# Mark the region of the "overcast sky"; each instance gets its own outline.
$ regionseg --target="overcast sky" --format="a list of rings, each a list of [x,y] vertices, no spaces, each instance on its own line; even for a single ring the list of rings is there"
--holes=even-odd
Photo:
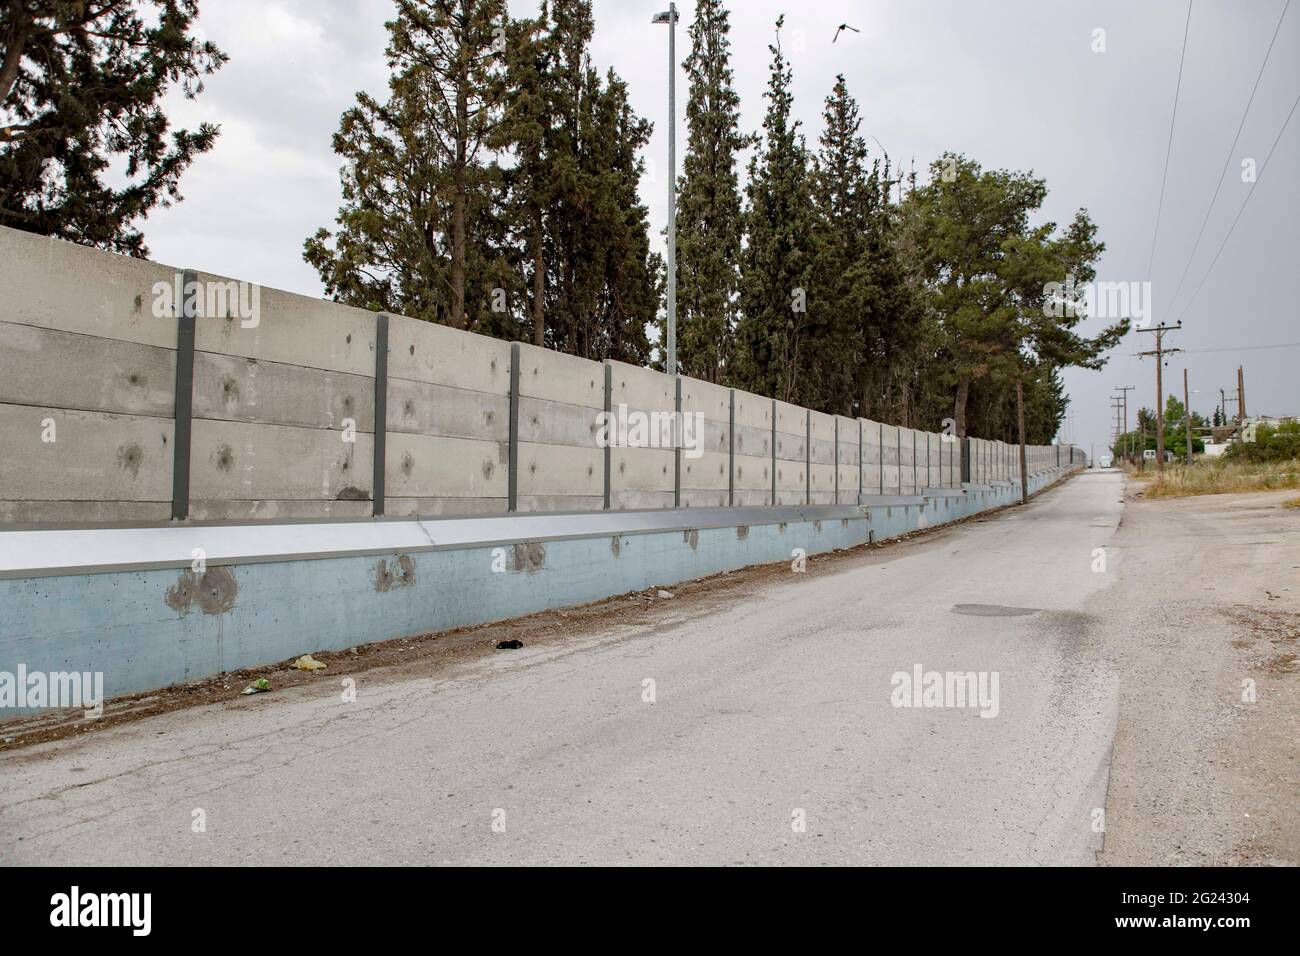
[[[1047,179],[1045,218],[1064,223],[1078,207],[1087,207],[1107,248],[1099,268],[1100,281],[1152,282],[1155,321],[1185,323],[1166,343],[1188,349],[1167,362],[1166,393],[1190,370],[1193,407],[1208,414],[1244,364],[1248,413],[1300,413],[1300,313],[1293,282],[1300,263],[1300,117],[1292,117],[1265,172],[1253,187],[1240,179],[1243,158],[1262,166],[1300,92],[1300,2],[1288,10],[1177,305],[1170,304],[1286,0],[1194,0],[1154,262],[1148,272],[1187,13],[1187,0],[1056,1],[1052,0],[735,0],[731,5],[733,66],[746,130],[760,129],[774,20],[786,13],[784,44],[794,71],[795,111],[814,146],[824,98],[841,72],[862,108],[863,130],[920,171],[946,148],[964,153],[986,166],[1031,170]],[[197,102],[175,101],[170,110],[179,123],[216,122],[223,128],[215,149],[198,159],[182,180],[183,204],[153,213],[143,228],[154,259],[312,295],[322,295],[319,277],[301,258],[303,240],[322,225],[331,227],[340,199],[331,136],[358,89],[385,95],[387,71],[382,57],[392,0],[204,0],[200,26],[231,58]],[[657,245],[666,219],[667,27],[649,24],[660,1],[596,0],[593,55],[599,69],[612,66],[628,81],[633,107],[656,124],[642,188]],[[1129,407],[1154,402],[1154,365],[1133,355],[1152,346],[1153,335],[1132,333],[1102,372],[1067,371],[1072,410],[1061,437],[1101,451],[1113,428],[1108,396],[1116,385],[1136,385]],[[1252,188],[1254,195],[1199,294],[1191,298]],[[685,57],[694,2],[683,0],[677,61]],[[679,161],[684,142],[685,77],[678,69]],[[523,16],[536,8],[530,0],[511,0],[511,12]],[[1106,52],[1092,52],[1098,28],[1105,31]],[[860,29],[831,41],[841,21]]]

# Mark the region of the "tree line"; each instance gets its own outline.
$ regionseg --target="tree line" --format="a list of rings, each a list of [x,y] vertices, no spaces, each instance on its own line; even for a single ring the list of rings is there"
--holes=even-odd
[[[1017,390],[1022,395],[1027,441],[1044,444],[1056,434],[1067,404],[1059,373],[1068,366],[1099,368],[1128,325],[1121,321],[1092,338],[1081,335],[1082,305],[1049,290],[1069,277],[1086,284],[1104,247],[1085,209],[1063,226],[1035,221],[1048,189],[1033,173],[989,169],[957,152],[933,160],[924,181],[866,145],[859,106],[842,75],[827,94],[815,146],[794,116],[792,67],[781,46],[782,19],[775,24],[762,130],[742,130],[731,62],[730,15],[722,0],[699,0],[688,33],[687,145],[677,188],[678,359],[681,373],[829,412],[1009,441],[1017,439]],[[510,17],[504,0],[397,0],[385,54],[391,74],[386,97],[359,92],[334,135],[343,201],[335,222],[306,239],[303,253],[335,300],[598,359],[608,358],[663,368],[665,263],[651,248],[648,211],[639,198],[651,125],[630,108],[626,84],[614,70],[596,70],[590,52],[594,25],[590,0],[542,0],[534,17]],[[174,200],[180,174],[218,135],[212,126],[172,134],[157,101],[170,80],[196,95],[202,75],[221,67],[226,55],[192,36],[198,0],[89,4],[35,0],[1,8],[0,222],[138,255],[148,255],[134,224],[156,203]],[[144,182],[137,191],[112,190],[100,178],[113,153],[127,155]],[[155,83],[132,84],[111,59],[125,50]],[[117,83],[119,96],[91,94],[90,75]],[[136,11],[145,4],[164,11],[158,28]],[[105,119],[135,97],[124,124]]]

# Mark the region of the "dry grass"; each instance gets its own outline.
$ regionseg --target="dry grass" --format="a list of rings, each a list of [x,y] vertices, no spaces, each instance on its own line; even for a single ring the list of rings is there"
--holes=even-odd
[[[1283,508],[1294,509],[1300,509],[1300,497],[1289,499],[1283,503]]]
[[[1201,460],[1189,466],[1181,462],[1167,464],[1162,478],[1158,476],[1154,463],[1148,463],[1144,472],[1131,467],[1126,469],[1129,477],[1143,483],[1142,495],[1147,498],[1163,498],[1210,494],[1265,491],[1293,488],[1300,489],[1300,461],[1266,463],[1228,462],[1213,460]],[[1300,507],[1300,498],[1287,503],[1287,507]]]

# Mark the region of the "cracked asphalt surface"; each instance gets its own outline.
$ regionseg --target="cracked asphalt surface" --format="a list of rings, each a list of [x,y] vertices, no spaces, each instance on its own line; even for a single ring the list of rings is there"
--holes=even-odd
[[[1226,529],[1183,502],[1124,502],[1124,480],[1117,472],[1087,472],[1017,508],[916,539],[811,563],[807,573],[740,572],[730,587],[609,611],[598,625],[535,634],[521,627],[524,648],[349,674],[335,667],[285,691],[180,710],[0,754],[0,864],[1093,864],[1099,862],[1295,862],[1295,676],[1270,665],[1269,646],[1233,646],[1250,625],[1212,608],[1251,607],[1249,593],[1295,585],[1300,517],[1270,504]],[[979,707],[895,707],[893,675],[928,671],[998,673],[997,716],[981,717]],[[1189,570],[1210,562],[1204,535],[1255,535],[1250,521],[1269,521],[1271,548],[1240,547],[1248,563],[1215,579],[1216,594],[1198,588],[1196,614],[1157,615]],[[1298,587],[1272,603],[1285,641]],[[1258,677],[1259,703],[1239,704],[1240,681]],[[1239,757],[1256,738],[1271,742],[1267,761]],[[355,680],[356,701],[344,701],[342,681]]]

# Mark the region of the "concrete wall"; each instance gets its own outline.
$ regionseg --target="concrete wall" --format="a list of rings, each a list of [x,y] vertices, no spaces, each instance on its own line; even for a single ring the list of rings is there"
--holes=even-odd
[[[196,521],[435,516],[699,507],[848,504],[870,495],[919,495],[927,489],[962,485],[961,446],[937,434],[823,413],[737,390],[615,362],[600,362],[260,287],[255,318],[243,316],[237,283],[225,277],[193,272],[201,290],[189,345],[176,269],[0,227],[0,442],[0,522],[12,524],[163,522],[175,515]],[[1007,482],[1020,473],[1012,447],[973,438],[969,444],[971,483]],[[704,418],[698,452],[673,449],[671,423],[680,391],[681,412]],[[633,424],[609,449],[601,444],[605,409]],[[1059,452],[1051,447],[1028,448],[1030,475],[1056,468]],[[176,391],[190,360],[188,416]],[[658,432],[669,421],[668,435],[636,433],[636,415]]]
[[[645,421],[648,429],[644,436],[629,431],[626,442],[611,450],[610,505],[612,509],[673,508],[675,503],[675,486],[676,452],[672,444],[676,405],[676,383],[672,376],[620,362],[607,362],[610,372],[611,408],[625,406],[629,412],[641,412],[643,417],[632,422],[633,429]],[[699,475],[698,471],[711,468],[700,459],[684,456],[683,477],[726,482],[726,461],[716,456],[717,474]]]
[[[734,504],[738,506],[759,506],[772,504],[774,471],[773,446],[773,419],[775,408],[773,401],[743,390],[732,390],[735,410],[735,445],[732,466],[734,477]]]
[[[511,348],[509,343],[399,316],[389,318],[386,452],[385,457],[386,513],[397,515],[453,515],[506,513],[508,497]]]
[[[789,562],[797,549],[814,554],[911,533],[1016,502],[1020,489],[1009,483],[910,497],[886,496],[869,505],[678,509],[558,516],[534,515],[232,526],[189,525],[86,531],[0,531],[0,672],[101,672],[107,696],[139,692],[236,669],[285,661],[301,654],[499,620],[767,562]],[[1069,474],[1077,465],[1044,471],[1030,479],[1031,494]],[[206,570],[195,573],[190,564],[196,547],[209,552]]]
[[[195,323],[192,440],[190,460],[190,515],[195,518],[241,520],[284,517],[363,516],[371,513],[375,424],[375,356],[377,319],[371,312],[271,289],[260,289],[257,324],[242,319],[230,308],[225,315],[207,314],[206,295]],[[198,272],[197,279],[205,288],[234,281]]]
[[[723,386],[687,377],[681,377],[683,416],[703,416],[702,450],[699,457],[684,456],[681,465],[681,507],[726,507],[729,503],[728,469],[730,464],[731,432],[731,390]],[[737,425],[737,453],[742,452],[741,443],[750,444],[756,439],[749,428]],[[749,472],[747,456],[739,461],[736,468]]]
[[[173,397],[177,335],[175,320],[153,317],[150,291],[155,282],[171,282],[176,270],[150,262],[105,254],[78,245],[0,228],[0,287],[5,291],[0,309],[0,448],[0,520],[29,522],[129,520],[165,520],[170,513],[172,490]]]
[[[605,371],[602,364],[526,344],[516,346],[520,359],[518,426],[518,511],[557,511],[603,509],[605,453],[599,442],[600,426],[599,417],[605,406]]]

